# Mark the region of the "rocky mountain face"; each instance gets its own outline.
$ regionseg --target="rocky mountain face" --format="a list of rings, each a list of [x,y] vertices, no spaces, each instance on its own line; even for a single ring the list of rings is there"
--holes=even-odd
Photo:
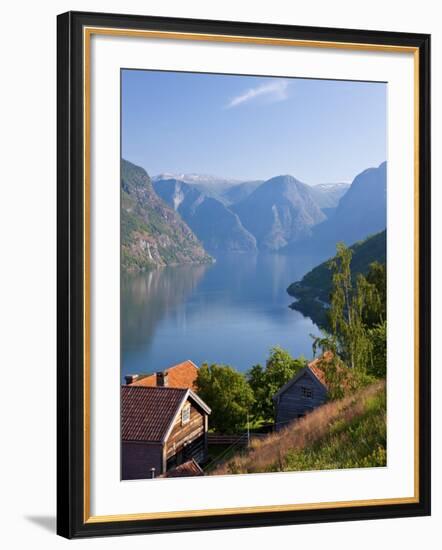
[[[154,190],[150,179],[145,170],[123,159],[121,169],[121,253],[122,270],[127,271],[139,271],[150,267],[192,263],[205,263],[213,261],[192,231],[174,210],[158,197]]]
[[[265,181],[248,181],[244,182],[194,174],[183,174],[172,177],[168,173],[156,177],[152,182],[144,170],[123,160],[122,175],[122,240],[123,262],[127,269],[142,269],[149,266],[211,261],[208,253],[215,255],[225,252],[281,251],[289,253],[314,251],[325,257],[332,255],[339,240],[349,245],[386,228],[386,163],[364,171],[355,178],[352,184],[338,183],[309,186],[289,175],[278,176]]]
[[[328,219],[314,228],[309,239],[298,246],[305,248],[313,247],[327,255],[332,255],[335,250],[336,243],[340,241],[350,245],[373,234],[380,232],[386,228],[386,173],[387,165],[385,161],[379,167],[367,169],[356,176],[347,192],[340,200],[337,207]]]
[[[244,226],[256,239],[259,249],[274,251],[279,250],[296,241],[307,238],[311,233],[313,226],[327,219],[316,202],[311,187],[288,175],[273,178],[263,183],[242,201],[232,206],[232,210],[238,215]]]
[[[230,187],[222,193],[221,198],[226,204],[230,205],[235,204],[243,200],[249,196],[256,188],[260,186],[263,182],[262,180],[257,180],[255,181],[247,181],[234,185]]]
[[[312,192],[318,206],[322,209],[331,209],[337,207],[340,200],[343,196],[350,188],[350,183],[325,183],[317,185],[311,187]]]
[[[194,186],[180,180],[175,179],[157,180],[153,184],[156,193],[181,216],[209,252],[215,254],[219,252],[248,252],[256,250],[256,239],[243,226],[238,216],[222,202],[213,196],[207,196]]]

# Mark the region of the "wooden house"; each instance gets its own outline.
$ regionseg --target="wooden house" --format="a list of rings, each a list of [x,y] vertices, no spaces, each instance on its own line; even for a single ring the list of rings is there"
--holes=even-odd
[[[158,371],[152,374],[146,376],[134,374],[125,376],[126,384],[134,386],[159,387],[165,386],[175,388],[182,388],[196,390],[196,381],[198,373],[198,367],[190,360],[186,360],[186,361],[170,367],[162,371]]]
[[[204,472],[197,462],[193,459],[191,459],[166,472],[163,476],[168,478],[175,477],[188,477],[203,476]]]
[[[193,460],[198,464],[205,461],[207,457],[207,439],[209,408],[192,390],[180,388],[125,385],[121,387],[121,428],[122,450],[122,479],[143,479],[161,476],[183,464]],[[189,468],[185,469],[183,471],[188,472]]]
[[[327,401],[328,391],[324,373],[320,366],[323,359],[316,359],[303,368],[277,392],[273,397],[275,408],[275,425],[276,429],[281,429],[289,423],[304,416]]]

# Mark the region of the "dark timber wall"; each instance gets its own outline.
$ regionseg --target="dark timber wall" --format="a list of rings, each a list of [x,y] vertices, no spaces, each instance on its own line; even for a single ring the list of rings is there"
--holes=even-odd
[[[162,474],[162,452],[163,446],[159,443],[131,442],[122,442],[122,480],[137,479],[145,479],[151,477],[151,468],[155,468],[155,476]]]
[[[280,429],[290,422],[303,416],[325,402],[327,398],[327,393],[326,389],[316,378],[310,371],[306,369],[303,375],[278,396],[275,403],[276,411],[276,428]]]

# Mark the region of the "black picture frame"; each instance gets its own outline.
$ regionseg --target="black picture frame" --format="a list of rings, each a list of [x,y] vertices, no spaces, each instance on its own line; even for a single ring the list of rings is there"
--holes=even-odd
[[[68,538],[213,529],[218,529],[419,516],[430,514],[430,206],[430,36],[426,34],[403,33],[219,21],[76,12],[69,12],[58,16],[57,63],[57,174],[58,186],[57,209],[57,271],[58,275],[57,292],[58,311],[57,318],[58,365],[57,380],[57,533]],[[102,27],[252,37],[263,37],[337,43],[414,47],[419,58],[419,107],[419,140],[418,144],[419,212],[418,238],[419,248],[419,287],[418,291],[419,315],[419,384],[418,407],[419,429],[419,498],[414,503],[339,507],[308,510],[235,513],[195,517],[144,519],[92,522],[85,516],[86,498],[84,481],[85,471],[84,405],[86,397],[84,367],[84,238],[85,218],[83,189],[84,167],[84,105],[83,67],[84,27]]]

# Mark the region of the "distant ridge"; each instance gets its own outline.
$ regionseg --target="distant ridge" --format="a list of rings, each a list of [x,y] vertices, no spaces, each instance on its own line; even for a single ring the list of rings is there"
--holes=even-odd
[[[154,183],[159,181],[172,180],[183,182],[191,186],[207,196],[211,196],[223,201],[223,194],[233,186],[241,184],[244,181],[230,178],[225,178],[212,175],[192,173],[170,173],[166,172],[151,178]]]
[[[156,193],[182,217],[210,253],[215,254],[219,252],[249,252],[256,251],[256,239],[244,227],[237,214],[221,201],[214,197],[205,195],[196,187],[176,179],[156,180],[153,185]]]
[[[166,172],[152,177],[152,181],[154,182],[162,180],[173,179],[184,182],[190,184],[223,184],[227,186],[233,185],[241,183],[244,180],[240,180],[228,178],[224,178],[212,175],[192,173],[168,173]]]
[[[356,176],[351,184],[343,182],[327,183],[311,186],[290,175],[277,176],[265,181],[250,181],[193,173],[172,174],[167,172],[153,177],[153,186],[157,195],[176,211],[189,226],[207,250],[213,253],[232,251],[246,252],[255,250],[270,251],[283,251],[287,253],[309,253],[313,250],[318,257],[326,258],[334,253],[336,242],[341,241],[349,245],[384,229],[386,225],[386,161],[378,167],[369,168]]]
[[[368,168],[356,176],[347,192],[343,195],[334,211],[329,215],[327,220],[313,228],[308,238],[294,245],[287,247],[286,252],[305,252],[313,249],[324,258],[334,254],[337,242],[341,241],[349,245],[381,231],[386,228],[386,205],[387,163],[383,162],[378,167]]]
[[[321,209],[328,208],[336,208],[340,200],[350,188],[351,183],[323,183],[311,187],[316,201],[318,205]]]
[[[246,229],[255,236],[259,249],[275,251],[281,249],[294,242],[310,235],[312,227],[325,219],[325,216],[316,202],[312,188],[289,175],[282,175],[270,179],[263,183],[244,200],[236,204],[232,208],[238,215]]]

